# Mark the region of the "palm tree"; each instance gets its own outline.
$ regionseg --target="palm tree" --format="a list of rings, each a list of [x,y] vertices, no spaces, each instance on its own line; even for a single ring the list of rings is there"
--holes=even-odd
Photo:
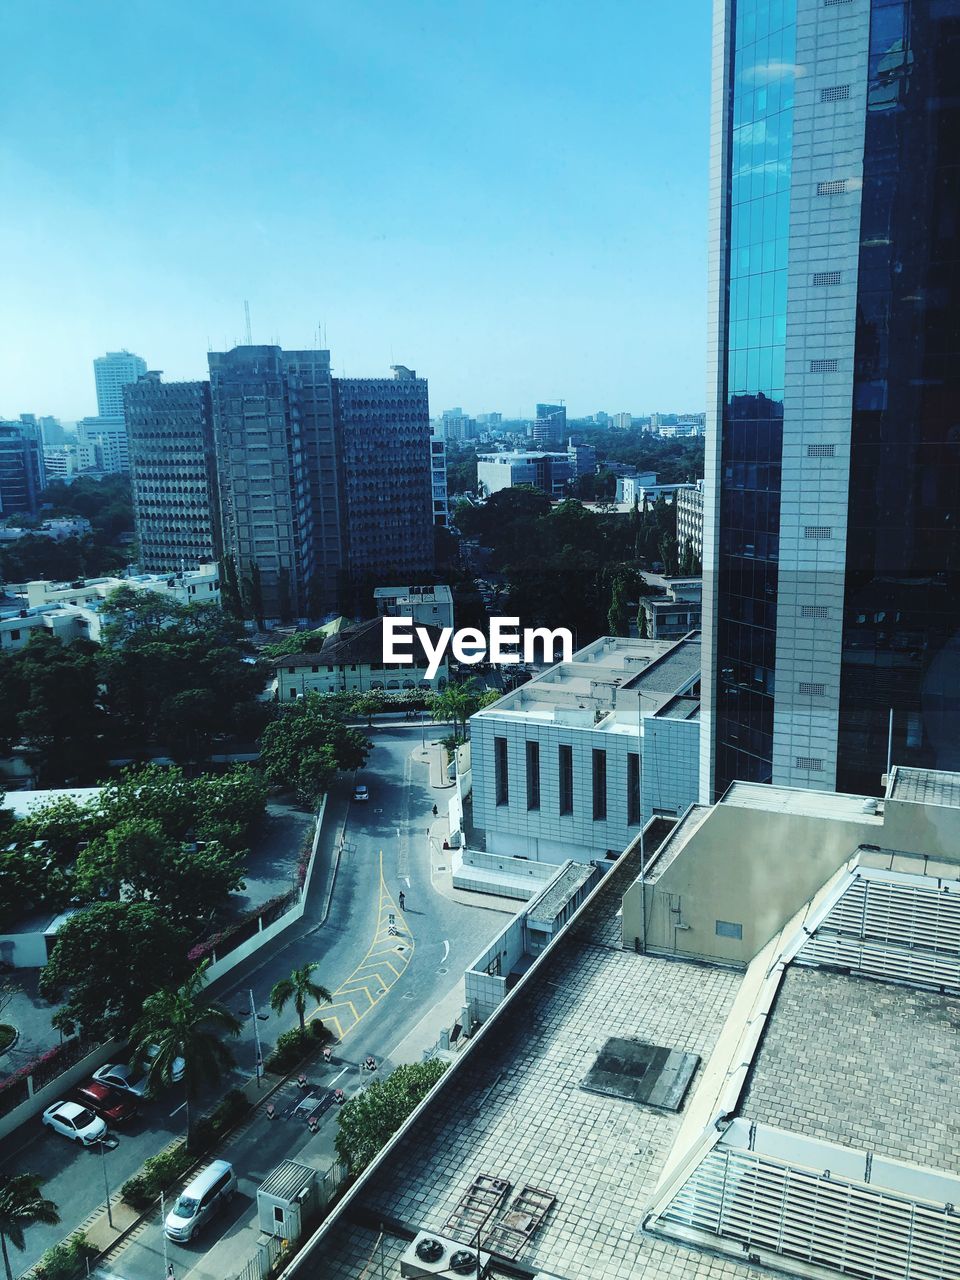
[[[8,1240],[20,1251],[25,1250],[24,1228],[36,1223],[55,1225],[60,1222],[57,1206],[51,1201],[42,1197],[39,1190],[44,1180],[38,1175],[26,1173],[17,1175],[0,1175],[0,1243],[7,1280],[14,1280],[7,1247]]]
[[[278,1016],[292,999],[299,1020],[300,1032],[305,1030],[305,1012],[308,999],[312,999],[318,1003],[323,1002],[329,1003],[333,997],[327,988],[313,981],[313,974],[319,967],[318,962],[309,962],[299,968],[293,970],[290,976],[277,982],[272,989],[270,999],[271,1007]]]
[[[160,991],[148,997],[144,1002],[141,1016],[131,1032],[135,1061],[148,1064],[148,1073],[152,1081],[167,1085],[173,1082],[176,1059],[182,1059],[186,1098],[188,1148],[192,1140],[192,1120],[191,1103],[196,1101],[204,1086],[215,1086],[221,1081],[224,1072],[234,1061],[232,1053],[219,1037],[218,1032],[239,1036],[242,1026],[241,1020],[223,1005],[202,995],[208,961],[204,961],[191,977],[176,991]]]

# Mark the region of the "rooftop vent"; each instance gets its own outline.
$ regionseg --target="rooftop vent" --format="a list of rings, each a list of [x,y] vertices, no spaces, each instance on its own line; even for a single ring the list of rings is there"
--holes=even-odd
[[[581,1086],[588,1091],[621,1098],[670,1111],[679,1111],[700,1059],[697,1055],[651,1045],[634,1038],[611,1037],[607,1040]]]
[[[418,1280],[430,1277],[470,1276],[478,1274],[477,1251],[473,1248],[465,1247],[463,1242],[454,1240],[431,1231],[421,1231],[403,1253],[400,1260],[400,1275]],[[489,1253],[480,1251],[479,1272],[485,1275],[490,1259]]]

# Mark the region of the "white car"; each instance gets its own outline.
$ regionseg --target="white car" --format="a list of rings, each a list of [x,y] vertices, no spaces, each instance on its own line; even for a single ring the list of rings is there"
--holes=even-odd
[[[360,784],[355,786],[353,792],[353,800],[359,802],[365,802],[369,800],[369,791],[366,785]]]
[[[88,1146],[98,1141],[107,1134],[107,1126],[104,1120],[95,1115],[93,1111],[75,1102],[61,1101],[55,1103],[43,1112],[42,1122],[67,1138]]]

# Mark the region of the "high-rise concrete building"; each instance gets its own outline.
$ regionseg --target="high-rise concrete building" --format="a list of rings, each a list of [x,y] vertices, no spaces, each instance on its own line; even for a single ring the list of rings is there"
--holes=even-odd
[[[142,358],[125,350],[112,352],[93,360],[99,418],[122,419],[124,412],[123,389],[126,385],[135,383],[139,377],[147,372],[147,364]]]
[[[98,417],[82,418],[77,425],[78,443],[90,468],[107,474],[128,472],[130,467],[128,435],[124,417]]]
[[[348,593],[355,598],[388,577],[413,581],[434,569],[434,552],[431,443],[427,381],[408,368],[397,365],[392,379],[334,379],[334,411],[338,435],[345,541],[345,583]]]
[[[449,522],[449,513],[446,456],[446,440],[442,434],[433,434],[430,441],[431,455],[431,475],[434,525],[446,527]]]
[[[196,569],[201,564],[218,560],[221,554],[220,526],[209,383],[202,381],[163,383],[160,373],[152,372],[125,388],[125,410],[130,452],[130,467],[141,568],[147,572],[162,573]]]
[[[373,587],[385,577],[410,581],[433,573],[434,523],[446,520],[445,460],[431,442],[426,381],[398,366],[393,379],[331,379],[329,351],[287,351],[275,346],[247,346],[209,355],[210,382],[165,384],[153,373],[126,389],[126,420],[130,443],[134,499],[144,569],[165,572],[222,556],[232,565],[249,614],[269,622],[322,618],[344,608],[369,606]]]
[[[39,510],[40,496],[46,483],[42,442],[39,428],[33,415],[22,415],[20,421],[0,421],[0,518],[15,515],[35,516]]]
[[[209,355],[212,415],[224,552],[233,562],[252,612],[270,621],[318,616],[334,606],[341,549],[329,351],[286,351],[278,347],[253,345]]]
[[[539,403],[536,406],[536,417],[532,430],[532,439],[537,446],[547,449],[558,447],[567,436],[567,420],[566,409],[563,405]]]
[[[960,286],[956,236],[960,142],[956,88],[960,51],[960,0],[716,0],[709,325],[711,389],[706,463],[704,640],[715,661],[704,666],[703,793],[712,798],[737,779],[877,793],[888,762],[953,769],[960,765],[960,648],[960,460],[957,407],[960,402]]]

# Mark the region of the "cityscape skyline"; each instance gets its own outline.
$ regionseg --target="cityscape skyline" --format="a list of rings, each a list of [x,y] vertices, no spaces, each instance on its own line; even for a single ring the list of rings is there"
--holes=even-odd
[[[243,340],[248,299],[255,341],[336,351],[335,376],[368,375],[405,361],[429,376],[434,407],[463,403],[532,416],[537,400],[565,399],[572,416],[630,406],[701,408],[704,387],[709,30],[692,2],[635,11],[610,0],[588,15],[573,3],[519,10],[498,0],[485,7],[482,24],[469,10],[426,2],[414,16],[376,4],[327,3],[321,12],[288,0],[269,14],[241,4],[231,23],[177,2],[161,11],[8,7],[0,20],[6,46],[19,50],[5,96],[2,162],[5,241],[19,246],[6,267],[0,367],[0,414],[35,412],[71,420],[96,413],[88,363],[97,353],[128,347],[173,382],[203,377],[207,350],[226,350]],[[639,49],[659,49],[665,55],[638,60]]]

